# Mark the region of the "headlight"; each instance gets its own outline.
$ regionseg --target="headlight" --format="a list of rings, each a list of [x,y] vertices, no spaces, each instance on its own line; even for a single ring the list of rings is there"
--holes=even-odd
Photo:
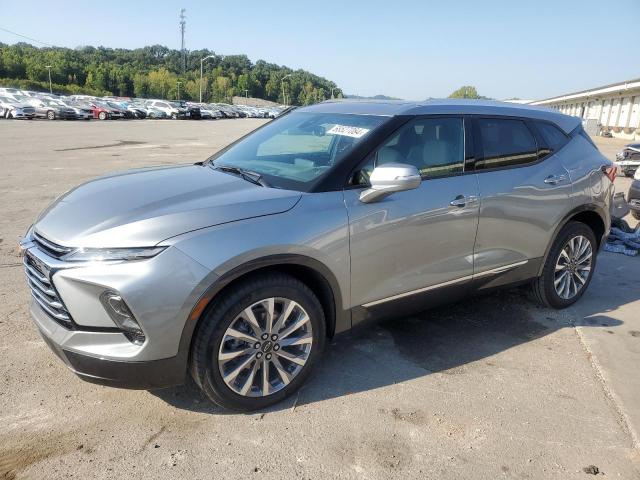
[[[161,246],[159,247],[121,248],[102,249],[82,248],[76,250],[67,255],[64,259],[68,261],[124,261],[141,260],[151,258],[157,255],[168,247]]]

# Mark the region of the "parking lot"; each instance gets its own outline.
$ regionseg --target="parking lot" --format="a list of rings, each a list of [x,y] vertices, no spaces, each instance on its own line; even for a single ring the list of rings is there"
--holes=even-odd
[[[482,296],[415,316],[372,325],[331,341],[315,377],[291,399],[267,410],[251,414],[229,414],[210,404],[192,385],[154,392],[118,390],[85,383],[68,371],[43,342],[30,321],[27,306],[29,296],[17,250],[18,239],[41,210],[60,194],[81,182],[106,172],[150,165],[196,162],[265,121],[254,118],[212,122],[144,121],[84,122],[0,121],[0,478],[216,478],[383,478],[484,479],[509,478],[584,479],[599,471],[609,478],[640,479],[640,287],[640,258],[602,253],[593,282],[582,300],[567,310],[555,311],[538,307],[519,289]],[[614,139],[597,139],[602,151],[611,159],[625,142]],[[630,179],[616,179],[617,189],[627,192]]]

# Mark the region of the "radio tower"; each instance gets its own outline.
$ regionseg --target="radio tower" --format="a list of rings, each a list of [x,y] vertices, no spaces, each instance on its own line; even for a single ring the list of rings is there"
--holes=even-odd
[[[186,18],[185,14],[186,10],[183,8],[180,12],[180,21],[179,23],[181,35],[181,42],[182,64],[182,73],[184,74],[186,70],[186,59],[185,42],[184,38],[186,25]]]

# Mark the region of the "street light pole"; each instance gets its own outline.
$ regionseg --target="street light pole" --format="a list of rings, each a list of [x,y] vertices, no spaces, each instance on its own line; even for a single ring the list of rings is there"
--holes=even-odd
[[[50,90],[50,93],[52,93],[52,85],[51,74],[51,70],[52,66],[50,65],[48,65],[44,67],[48,69],[48,74]]]
[[[281,80],[282,90],[283,96],[284,106],[287,107],[287,102],[285,90],[284,85],[284,80],[289,77],[293,75],[291,74],[286,74]]]
[[[177,100],[180,100],[180,84],[183,82],[177,81],[177,98],[178,96]]]
[[[245,98],[249,99],[248,98],[248,89],[244,89],[245,93]]]
[[[200,87],[199,102],[202,103],[202,94],[203,74],[203,62],[208,59],[214,58],[214,55],[210,55],[205,57],[200,60],[201,65],[200,72]]]
[[[333,93],[336,88],[335,87],[331,87],[331,99],[334,99],[334,93]]]

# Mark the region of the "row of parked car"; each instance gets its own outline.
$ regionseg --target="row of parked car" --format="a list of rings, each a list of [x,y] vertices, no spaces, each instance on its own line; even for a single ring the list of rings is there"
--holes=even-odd
[[[1,118],[20,119],[45,118],[50,120],[63,119],[97,119],[101,120],[126,119],[214,119],[251,117],[252,118],[275,118],[283,111],[285,107],[254,107],[242,105],[233,105],[218,103],[203,103],[121,97],[97,97],[85,95],[62,96],[48,93],[27,91],[13,88],[0,88],[0,114]]]

